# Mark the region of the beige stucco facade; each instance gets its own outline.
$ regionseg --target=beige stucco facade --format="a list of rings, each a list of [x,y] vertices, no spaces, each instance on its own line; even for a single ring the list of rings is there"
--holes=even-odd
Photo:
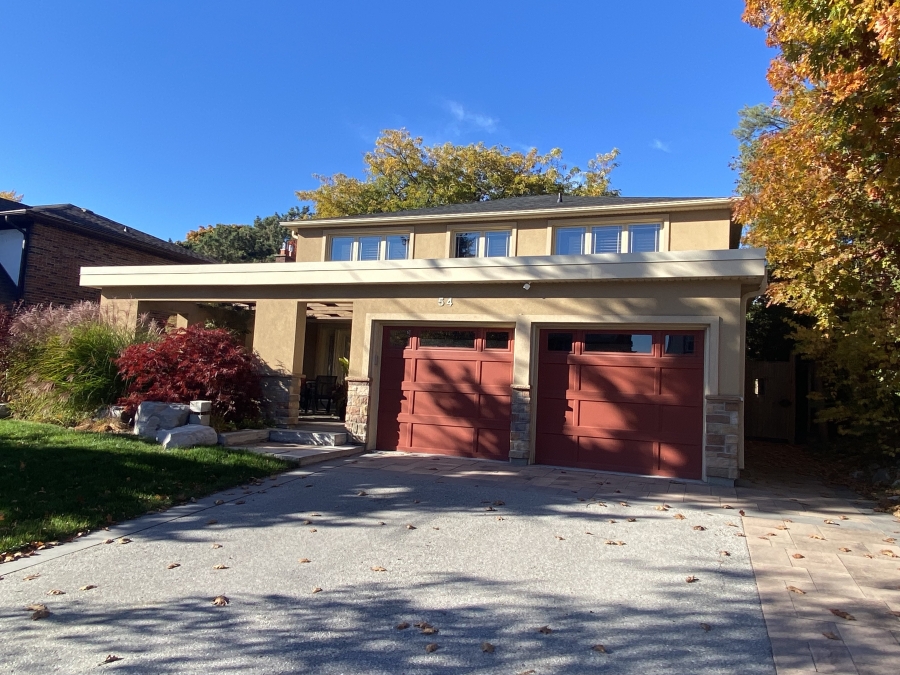
[[[382,328],[389,325],[492,326],[509,328],[514,333],[513,380],[517,440],[510,453],[511,460],[532,461],[535,441],[521,431],[522,419],[534,414],[528,402],[538,393],[536,337],[543,327],[570,327],[702,330],[704,334],[704,398],[709,402],[704,444],[704,479],[734,479],[742,464],[741,397],[743,391],[744,317],[747,299],[765,288],[764,251],[736,248],[735,229],[725,200],[712,200],[701,208],[692,203],[619,210],[596,209],[592,212],[512,214],[500,211],[486,216],[411,219],[401,214],[388,214],[382,219],[351,219],[289,223],[297,240],[297,263],[82,269],[82,284],[101,289],[104,304],[128,315],[188,303],[239,302],[255,306],[254,348],[269,368],[270,395],[279,401],[283,422],[296,421],[298,384],[304,365],[316,360],[303,357],[311,342],[307,330],[307,307],[315,303],[352,305],[347,427],[368,448],[375,448]],[[657,252],[561,256],[552,251],[556,227],[611,223],[660,223],[660,240]],[[327,262],[329,237],[336,233],[409,233],[412,258],[407,260]],[[493,228],[512,230],[512,257],[450,259],[454,232]]]

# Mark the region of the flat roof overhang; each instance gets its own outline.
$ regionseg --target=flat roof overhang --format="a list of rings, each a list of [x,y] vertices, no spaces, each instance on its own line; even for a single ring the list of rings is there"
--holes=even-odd
[[[327,287],[350,294],[351,287],[365,287],[366,295],[372,294],[376,287],[421,284],[503,284],[638,281],[645,282],[736,280],[762,288],[766,277],[765,250],[746,249],[562,256],[529,256],[496,258],[424,259],[384,261],[172,265],[95,267],[82,267],[80,285],[102,290],[112,297],[123,293],[134,298],[172,297],[176,294],[186,297],[207,297],[214,288],[217,296],[227,289],[237,298],[248,298],[257,293],[265,297],[276,287],[283,298],[285,288]]]

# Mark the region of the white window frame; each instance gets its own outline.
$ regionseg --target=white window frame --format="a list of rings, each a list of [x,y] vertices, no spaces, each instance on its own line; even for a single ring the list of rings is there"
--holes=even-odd
[[[478,233],[478,251],[476,257],[481,258],[485,257],[486,243],[486,233],[493,232],[505,232],[509,233],[507,257],[511,257],[516,255],[516,241],[517,229],[513,223],[500,223],[489,226],[475,224],[470,227],[457,227],[448,231],[448,257],[456,258],[456,239],[458,234],[473,233]]]
[[[323,261],[348,262],[375,262],[373,261],[360,261],[360,238],[369,237],[380,237],[378,261],[385,261],[387,250],[387,238],[393,236],[405,236],[408,240],[405,260],[411,259],[413,247],[413,234],[406,230],[390,231],[380,230],[375,232],[360,230],[352,231],[332,231],[325,233],[325,249],[323,253]],[[336,261],[332,259],[333,242],[335,238],[353,238],[351,260]]]
[[[549,247],[552,255],[557,255],[557,234],[560,230],[572,228],[583,228],[585,232],[582,240],[584,255],[603,255],[593,253],[593,230],[609,226],[616,226],[622,228],[619,245],[620,252],[631,252],[630,226],[653,225],[658,226],[656,252],[668,250],[668,216],[654,216],[645,218],[611,219],[576,219],[551,221],[549,230],[550,236]]]

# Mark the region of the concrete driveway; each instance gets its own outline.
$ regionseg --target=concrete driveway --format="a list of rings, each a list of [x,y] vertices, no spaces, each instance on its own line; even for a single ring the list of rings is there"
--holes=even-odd
[[[0,661],[8,672],[75,673],[94,671],[110,653],[122,658],[101,669],[138,673],[487,673],[582,674],[590,672],[648,674],[776,673],[769,640],[738,512],[721,506],[735,498],[734,490],[683,482],[445,458],[376,453],[299,470],[165,512],[127,523],[110,532],[98,532],[34,558],[0,566]],[[32,621],[25,605],[44,602],[52,615]],[[429,622],[438,632],[425,635],[414,623]],[[100,543],[126,534],[131,543]],[[231,601],[224,607],[211,604],[221,594]]]

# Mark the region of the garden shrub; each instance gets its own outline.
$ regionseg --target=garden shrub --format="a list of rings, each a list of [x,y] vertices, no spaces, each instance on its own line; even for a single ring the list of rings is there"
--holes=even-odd
[[[197,325],[167,333],[159,342],[132,345],[124,350],[117,362],[120,374],[128,383],[126,396],[119,401],[126,406],[127,414],[133,414],[139,404],[147,400],[177,403],[187,403],[192,400],[212,400],[213,416],[227,423],[240,424],[256,422],[260,419],[262,397],[260,361],[240,343],[232,333],[224,329],[210,329]]]
[[[20,307],[0,319],[0,361],[5,360],[5,375],[4,394],[10,399],[12,410],[16,417],[34,421],[73,424],[92,414],[101,406],[114,403],[125,392],[125,384],[114,361],[125,347],[136,342],[158,339],[159,331],[155,325],[145,319],[139,320],[137,329],[114,324],[106,320],[98,303],[80,302],[70,307],[44,306]],[[4,336],[4,321],[9,322]]]

